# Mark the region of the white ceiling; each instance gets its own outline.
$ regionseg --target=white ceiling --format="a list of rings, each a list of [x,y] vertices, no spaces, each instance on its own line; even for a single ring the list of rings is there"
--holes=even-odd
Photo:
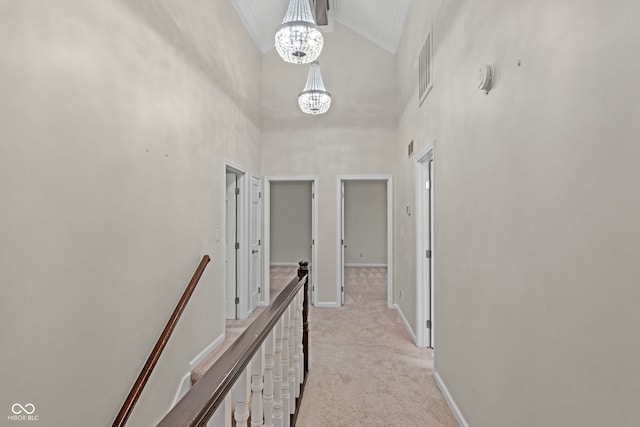
[[[329,23],[329,31],[331,27],[331,20],[335,19],[373,43],[394,54],[397,50],[408,11],[412,0],[330,0]],[[274,47],[274,35],[286,12],[288,0],[231,0],[252,38],[261,52],[265,53]]]

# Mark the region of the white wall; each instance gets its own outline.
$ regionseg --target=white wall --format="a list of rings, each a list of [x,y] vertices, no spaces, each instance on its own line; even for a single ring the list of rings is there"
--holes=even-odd
[[[640,321],[637,303],[640,299],[638,251],[640,244],[640,196],[639,96],[640,57],[639,2],[626,0],[604,4],[598,0],[529,2],[505,0],[473,1],[453,0],[432,10],[426,2],[414,1],[398,56],[402,113],[398,144],[403,147],[413,138],[418,153],[435,140],[436,368],[470,426],[481,427],[561,425],[566,426],[636,426],[640,417],[640,368],[636,360],[640,347],[636,326]],[[434,29],[434,89],[420,109],[417,102],[417,56],[431,21]],[[413,160],[401,159],[398,174],[398,212],[413,201]],[[498,72],[495,88],[487,95],[475,88],[477,71],[484,64],[493,64]],[[415,243],[409,239],[413,228],[412,219],[396,223],[398,251],[408,253]],[[409,283],[415,272],[411,257],[397,267],[400,283]],[[410,312],[413,302],[400,301],[402,308]]]
[[[349,265],[386,265],[387,261],[387,185],[386,181],[345,181],[344,211],[345,229],[345,263]]]
[[[259,110],[255,102],[259,93],[260,57],[229,2],[123,1],[82,2],[67,0],[0,1],[0,227],[0,336],[2,340],[0,371],[0,413],[4,417],[13,403],[34,403],[41,425],[110,425],[203,254],[213,257],[128,425],[154,425],[168,408],[190,360],[224,331],[223,249],[215,239],[215,229],[223,229],[224,159],[231,160],[249,169],[259,170]]]
[[[325,46],[319,61],[328,91],[334,93],[331,109],[326,115],[314,117],[303,115],[297,104],[297,95],[304,87],[308,68],[284,63],[274,50],[263,55],[262,101],[263,129],[261,167],[264,175],[293,176],[318,176],[315,192],[318,214],[316,242],[319,303],[337,303],[337,251],[339,247],[337,209],[337,176],[349,174],[391,175],[395,167],[389,160],[395,151],[396,129],[396,61],[394,56],[364,39],[336,22],[334,32],[325,34]]]
[[[270,260],[271,264],[278,263],[293,264],[297,266],[299,261],[304,260],[311,262],[312,224],[312,183],[308,181],[272,181],[270,187]]]

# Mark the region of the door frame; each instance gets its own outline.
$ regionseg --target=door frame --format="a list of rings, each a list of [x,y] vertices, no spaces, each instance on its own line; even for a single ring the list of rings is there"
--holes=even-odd
[[[435,318],[435,258],[436,254],[435,247],[435,209],[434,198],[435,192],[434,171],[435,165],[434,144],[432,143],[416,156],[415,167],[415,185],[416,257],[416,290],[417,346],[434,348],[435,338],[434,334]],[[426,244],[423,237],[426,231],[423,219],[429,215],[428,229],[429,233],[429,248]],[[430,267],[429,283],[425,284],[423,280],[425,265]],[[430,181],[429,191],[427,196],[424,185],[426,178]],[[429,177],[429,168],[425,166],[425,162],[433,161],[433,166]],[[424,255],[430,249],[432,258],[428,259]],[[427,327],[427,320],[431,320],[431,328]],[[426,196],[429,197],[428,206]],[[425,212],[426,208],[430,211]]]
[[[239,299],[236,311],[238,319],[246,319],[251,315],[250,306],[249,262],[249,249],[250,244],[249,240],[248,203],[249,199],[248,184],[248,172],[240,166],[229,161],[225,161],[224,176],[224,192],[226,196],[226,177],[227,173],[234,173],[237,177],[238,186],[240,193],[238,199],[237,211],[236,215],[237,221],[237,241],[239,245],[237,256],[236,295]],[[226,209],[224,209],[224,240],[226,243],[227,235],[227,220]],[[226,270],[225,268],[225,293],[227,283]],[[243,283],[247,286],[238,286]]]
[[[385,181],[387,189],[387,308],[393,308],[393,278],[394,274],[393,243],[393,177],[390,175],[337,175],[337,181],[336,202],[337,220],[336,224],[337,236],[336,240],[337,256],[337,268],[336,305],[341,307],[343,299],[343,279],[344,265],[342,253],[342,225],[344,220],[343,215],[343,200],[342,195],[343,183],[346,181]]]
[[[263,228],[263,297],[263,304],[268,305],[270,301],[270,209],[271,202],[270,197],[271,182],[310,182],[312,191],[312,241],[311,260],[309,260],[311,273],[310,281],[311,287],[311,305],[317,304],[317,294],[318,290],[316,285],[317,281],[317,249],[319,239],[317,233],[317,208],[318,204],[317,197],[317,176],[264,176],[263,197],[263,219],[264,223]]]

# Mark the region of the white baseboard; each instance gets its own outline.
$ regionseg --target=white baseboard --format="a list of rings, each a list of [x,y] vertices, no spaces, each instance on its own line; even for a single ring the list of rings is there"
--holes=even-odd
[[[458,422],[461,427],[469,427],[469,425],[462,414],[459,408],[455,402],[448,389],[440,376],[436,371],[433,375],[436,384],[442,393],[448,405],[452,411]]]
[[[191,372],[187,373],[181,380],[180,384],[176,393],[173,400],[172,407],[176,405],[179,400],[190,390],[191,386]]]
[[[270,266],[275,267],[298,267],[300,263],[296,262],[272,262],[271,261]]]
[[[182,378],[173,400],[172,407],[191,389],[191,372],[215,350],[225,339],[225,334],[223,333],[197,355],[189,364],[189,370]]]
[[[321,308],[339,308],[340,306],[340,304],[333,302],[317,302],[313,305],[316,307]]]
[[[399,314],[407,330],[407,331],[415,344],[417,345],[417,338],[415,334],[401,309],[398,304],[394,304],[393,307]]]
[[[386,268],[387,264],[366,263],[365,263],[345,263],[344,266],[347,267],[371,267]]]
[[[225,338],[225,334],[224,333],[219,336],[210,344],[204,349],[190,362],[189,367],[189,372],[193,371],[201,363],[223,342]]]

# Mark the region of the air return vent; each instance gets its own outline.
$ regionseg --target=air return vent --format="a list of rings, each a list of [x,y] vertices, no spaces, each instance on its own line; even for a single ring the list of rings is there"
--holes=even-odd
[[[432,52],[433,50],[432,29],[428,34],[419,56],[419,105],[421,106],[433,86],[432,77]]]

